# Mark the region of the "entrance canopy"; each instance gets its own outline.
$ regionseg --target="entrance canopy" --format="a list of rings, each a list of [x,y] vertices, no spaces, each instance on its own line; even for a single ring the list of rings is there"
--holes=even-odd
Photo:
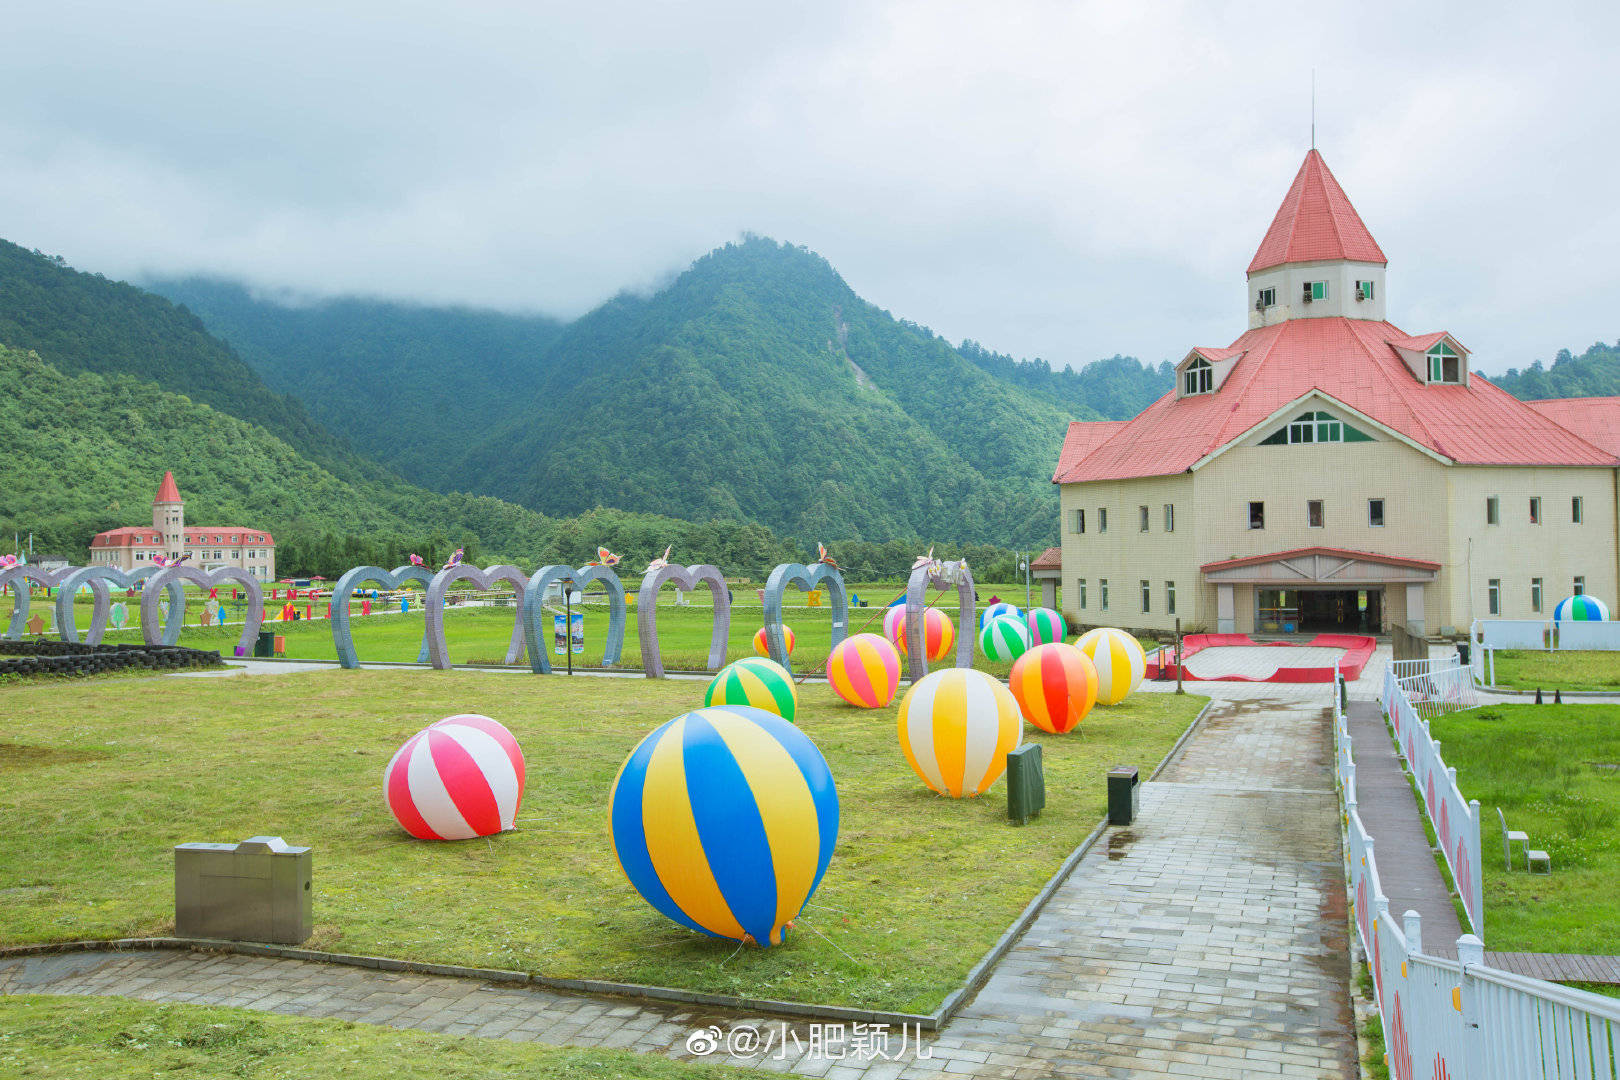
[[[1200,567],[1207,581],[1214,584],[1308,585],[1315,584],[1353,588],[1368,584],[1419,584],[1433,581],[1440,568],[1439,562],[1327,547],[1311,547],[1209,563]]]

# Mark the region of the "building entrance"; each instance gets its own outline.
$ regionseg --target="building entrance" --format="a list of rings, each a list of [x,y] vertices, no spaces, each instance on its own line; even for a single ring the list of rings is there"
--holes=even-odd
[[[1257,589],[1256,631],[1264,633],[1322,633],[1341,632],[1380,633],[1382,620],[1382,587],[1361,589]]]

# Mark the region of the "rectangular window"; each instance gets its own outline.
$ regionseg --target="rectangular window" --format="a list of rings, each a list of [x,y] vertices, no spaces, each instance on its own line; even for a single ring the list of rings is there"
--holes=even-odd
[[[1087,606],[1087,579],[1077,579],[1078,607],[1084,610]]]
[[[1164,504],[1164,531],[1169,532],[1174,532],[1174,508],[1173,504]]]
[[[1320,300],[1328,298],[1328,281],[1315,281],[1306,283],[1304,287],[1304,297],[1308,300]]]
[[[1531,605],[1533,613],[1541,613],[1543,609],[1543,579],[1539,577],[1532,577],[1531,582]]]
[[[1541,501],[1539,497],[1531,497],[1529,500],[1529,520],[1532,525],[1537,525],[1541,524]]]
[[[1098,508],[1097,520],[1099,533],[1106,533],[1108,525],[1106,508]]]
[[[1085,513],[1084,509],[1075,509],[1072,516],[1071,531],[1076,534],[1081,534],[1085,533]]]
[[[1252,530],[1264,529],[1264,503],[1259,501],[1251,501],[1248,505],[1248,527]]]
[[[1099,579],[1099,602],[1100,610],[1108,611],[1109,603],[1109,586],[1108,579]]]
[[[1573,496],[1571,504],[1571,519],[1572,523],[1579,524],[1583,523],[1583,498],[1580,496]]]
[[[1572,590],[1572,594],[1576,596],[1585,595],[1585,581],[1584,576],[1575,576],[1573,579]]]
[[[1499,497],[1495,496],[1491,496],[1486,498],[1486,525],[1495,525],[1499,524]]]
[[[1175,583],[1172,581],[1165,581],[1166,609],[1167,614],[1173,615],[1176,614],[1176,602]]]
[[[1385,501],[1381,499],[1368,499],[1368,518],[1370,527],[1385,527]]]
[[[1487,588],[1488,604],[1488,614],[1497,615],[1501,614],[1500,599],[1500,579],[1489,579]]]
[[[1144,532],[1148,532],[1150,527],[1150,511],[1148,506],[1144,505],[1139,507],[1139,531]]]
[[[1275,305],[1276,301],[1276,292],[1275,287],[1259,290],[1258,295],[1258,306],[1262,309],[1268,308]]]
[[[1368,281],[1356,281],[1356,288],[1358,293],[1357,300],[1374,300],[1374,281],[1366,280]]]
[[[1324,504],[1322,500],[1307,500],[1307,524],[1309,528],[1324,528]]]
[[[1151,588],[1149,580],[1141,580],[1139,584],[1141,596],[1141,609],[1143,613],[1150,613],[1151,609]]]

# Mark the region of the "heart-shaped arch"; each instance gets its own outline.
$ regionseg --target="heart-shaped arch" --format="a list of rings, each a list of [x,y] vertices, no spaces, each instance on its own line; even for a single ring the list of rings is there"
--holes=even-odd
[[[85,643],[93,646],[101,643],[110,615],[111,600],[110,585],[126,589],[139,587],[165,568],[154,564],[129,572],[110,566],[95,566],[74,569],[62,580],[56,603],[57,624],[61,638],[68,643],[77,643],[79,639],[73,608],[74,598],[79,588],[88,584],[92,591],[93,607],[91,625],[85,636]],[[166,586],[171,612],[180,611],[182,619],[185,606],[184,588],[179,581],[171,581]]]
[[[184,598],[182,594],[178,610],[171,600],[170,615],[166,625],[162,622],[159,607],[159,597],[172,583],[189,582],[204,590],[230,582],[243,586],[248,594],[248,603],[238,647],[245,653],[249,651],[258,634],[263,618],[262,590],[258,581],[241,568],[225,567],[212,571],[184,565],[172,565],[158,569],[142,591],[141,604],[143,636],[147,645],[177,645],[184,618]]]
[[[529,576],[516,566],[504,564],[495,565],[483,570],[465,563],[442,570],[431,579],[424,604],[429,661],[437,670],[451,668],[443,621],[445,596],[449,586],[460,579],[470,581],[482,589],[489,590],[494,583],[503,581],[514,585],[517,608],[512,636],[505,662],[510,665],[519,662],[525,645],[524,632],[525,591],[529,583]]]
[[[955,668],[972,668],[975,637],[973,630],[975,615],[974,582],[966,561],[925,565],[913,570],[909,579],[906,596],[906,638],[908,658],[908,678],[914,684],[928,674],[928,667],[923,613],[926,605],[926,592],[930,586],[943,590],[955,584],[959,599]]]
[[[689,566],[669,565],[644,578],[638,590],[638,633],[644,670],[648,678],[662,678],[665,674],[656,630],[657,608],[657,594],[664,584],[674,582],[681,591],[691,590],[701,583],[708,585],[714,598],[713,628],[707,666],[709,671],[716,671],[725,664],[730,626],[730,598],[723,576],[715,566],[708,564],[696,564]]]
[[[331,595],[331,627],[335,650],[341,667],[351,670],[360,666],[352,640],[350,617],[348,606],[353,594],[362,583],[374,583],[388,589],[399,589],[406,581],[416,581],[426,589],[432,585],[433,573],[424,567],[408,564],[389,572],[374,566],[363,566],[350,569],[340,577]],[[417,663],[426,663],[429,658],[428,632],[425,626]]]
[[[609,596],[610,622],[604,645],[603,666],[617,663],[622,653],[627,611],[624,587],[616,572],[605,566],[589,566],[575,569],[565,565],[557,564],[542,567],[529,580],[524,594],[525,616],[523,626],[531,669],[534,673],[549,674],[551,670],[549,651],[545,646],[543,621],[545,593],[551,584],[559,582],[576,586],[582,592],[593,581],[603,582]]]
[[[0,572],[0,590],[9,585],[13,589],[13,611],[7,631],[3,636],[3,640],[19,640],[24,635],[31,602],[31,592],[28,582],[47,588],[56,587],[75,571],[81,568],[69,567],[54,571],[44,571],[32,565],[17,565]]]
[[[812,567],[793,563],[779,565],[770,573],[764,592],[764,613],[763,620],[767,645],[772,660],[791,671],[791,664],[783,630],[782,598],[788,585],[795,584],[801,591],[810,592],[824,583],[829,587],[832,600],[831,648],[835,648],[846,638],[848,622],[848,602],[846,588],[840,570],[825,563],[819,563]]]

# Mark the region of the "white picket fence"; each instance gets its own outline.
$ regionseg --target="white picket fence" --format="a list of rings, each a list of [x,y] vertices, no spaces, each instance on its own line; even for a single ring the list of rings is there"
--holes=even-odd
[[[1344,826],[1346,872],[1354,926],[1373,976],[1391,1074],[1397,1080],[1620,1080],[1620,1001],[1495,969],[1485,964],[1481,938],[1467,933],[1457,940],[1457,961],[1423,954],[1421,919],[1409,910],[1398,926],[1380,886],[1373,839],[1366,831],[1358,812],[1353,748],[1336,681],[1333,703],[1336,775]],[[1393,671],[1386,676],[1385,695],[1413,727],[1420,723]],[[1477,864],[1477,811],[1474,856]]]
[[[1589,622],[1567,620],[1559,623],[1549,620],[1476,620],[1470,625],[1471,661],[1474,677],[1484,685],[1495,686],[1494,652],[1505,649],[1532,651],[1620,651],[1620,621]]]

